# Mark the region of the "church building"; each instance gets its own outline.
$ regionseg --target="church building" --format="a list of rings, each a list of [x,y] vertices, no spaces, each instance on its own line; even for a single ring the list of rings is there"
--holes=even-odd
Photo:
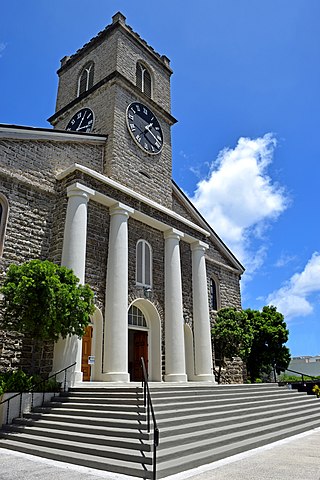
[[[177,122],[171,113],[170,96],[170,78],[172,73],[169,58],[159,54],[130,27],[120,12],[112,17],[112,23],[72,55],[63,58],[58,72],[59,82],[55,113],[48,119],[53,128],[39,128],[0,124],[0,283],[9,265],[33,259],[47,259],[71,268],[82,283],[88,283],[95,293],[95,312],[83,339],[72,337],[56,342],[50,360],[50,371],[57,371],[75,362],[73,381],[124,382],[141,381],[140,357],[145,357],[150,382],[214,382],[211,325],[219,308],[232,306],[241,309],[240,281],[244,268],[172,179],[171,127]],[[0,368],[19,365],[19,341],[0,331]]]

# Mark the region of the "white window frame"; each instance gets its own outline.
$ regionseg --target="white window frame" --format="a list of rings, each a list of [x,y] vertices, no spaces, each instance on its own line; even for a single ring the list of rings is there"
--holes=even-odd
[[[137,240],[136,249],[136,284],[140,286],[148,287],[152,288],[152,259],[153,261],[152,250],[151,246],[146,240],[142,239]],[[138,281],[138,252],[139,244],[142,244],[141,265],[142,282]],[[146,248],[150,249],[149,250],[150,258],[149,270],[150,269],[149,273],[150,283],[146,283]]]
[[[7,199],[4,195],[0,193],[0,202],[2,209],[2,211],[0,221],[0,256],[1,258],[3,252],[4,246],[5,233],[8,219],[9,211],[9,204]]]
[[[78,79],[78,87],[77,96],[80,96],[80,86],[82,77],[86,71],[87,78],[86,79],[86,88],[84,92],[81,92],[81,94],[84,93],[89,90],[89,86],[90,72],[93,67],[94,69],[94,63],[92,62],[90,62],[86,64],[81,71],[81,72]]]
[[[135,305],[131,305],[131,306],[128,311],[128,328],[130,329],[137,330],[148,331],[149,329],[147,321],[145,316],[141,310],[140,308]],[[146,325],[137,325],[133,323],[129,323],[129,318],[131,309],[135,309],[134,308],[138,310],[140,312],[141,316],[142,317],[145,324]],[[136,316],[138,315],[134,315],[132,316]]]
[[[211,276],[210,279],[210,301],[209,306],[210,304],[210,310],[214,311],[218,311],[220,308],[220,295],[219,280],[215,277],[217,276]],[[212,302],[212,282],[214,283],[215,287],[216,305],[216,309],[213,307]]]
[[[137,68],[140,68],[141,71],[141,91],[147,95],[148,97],[152,98],[153,94],[153,79],[150,70],[144,65],[139,61],[138,63],[137,61]],[[145,92],[145,72],[147,72],[150,78],[150,95]],[[139,87],[140,89],[140,86],[136,85]]]

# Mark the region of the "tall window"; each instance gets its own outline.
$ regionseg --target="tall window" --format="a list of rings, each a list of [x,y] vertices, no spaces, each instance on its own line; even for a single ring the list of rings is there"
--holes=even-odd
[[[91,62],[87,64],[86,64],[82,71],[78,81],[78,96],[90,89],[93,85],[94,68],[94,64]]]
[[[152,253],[150,245],[144,240],[138,240],[136,248],[136,284],[151,287],[152,283]]]
[[[210,280],[210,306],[212,310],[218,310],[218,297],[217,286],[216,282],[212,277]]]
[[[9,208],[7,199],[0,192],[0,256],[2,255],[3,249],[4,244],[5,232],[7,221]]]
[[[138,88],[150,98],[151,98],[152,94],[152,87],[151,76],[149,72],[146,68],[145,66],[138,62],[137,64],[136,73],[136,84]]]

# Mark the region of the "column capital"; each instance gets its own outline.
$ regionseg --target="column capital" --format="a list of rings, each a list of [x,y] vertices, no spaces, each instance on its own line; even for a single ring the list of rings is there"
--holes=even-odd
[[[119,202],[116,202],[116,203],[109,207],[109,214],[112,215],[124,215],[128,217],[129,217],[130,214],[134,213],[134,209],[126,205]]]
[[[190,245],[192,251],[201,251],[205,252],[209,247],[209,245],[199,240],[194,242]]]
[[[164,237],[165,239],[169,239],[170,238],[179,240],[184,237],[184,233],[174,228],[167,229],[169,230],[164,231]]]
[[[93,196],[95,195],[95,191],[92,189],[81,184],[77,182],[67,187],[67,195],[68,197],[77,196],[86,198],[88,200]]]

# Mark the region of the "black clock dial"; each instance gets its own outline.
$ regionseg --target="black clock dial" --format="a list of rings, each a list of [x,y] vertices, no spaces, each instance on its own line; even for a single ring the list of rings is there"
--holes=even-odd
[[[149,154],[154,155],[161,152],[163,145],[163,134],[159,122],[156,117],[150,109],[144,105],[138,102],[132,102],[127,109],[126,116],[127,126],[131,135],[140,148]]]
[[[90,132],[92,130],[94,123],[94,114],[92,110],[88,108],[83,108],[76,113],[75,113],[69,122],[66,128],[67,132],[68,131]]]

